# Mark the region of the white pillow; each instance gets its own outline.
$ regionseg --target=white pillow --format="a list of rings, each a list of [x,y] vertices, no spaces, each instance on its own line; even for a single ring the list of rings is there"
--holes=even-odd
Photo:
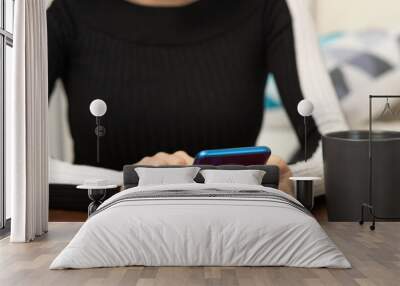
[[[138,186],[160,185],[171,184],[176,184],[195,183],[194,179],[197,175],[200,169],[201,168],[195,167],[171,168],[153,168],[139,167],[135,169],[135,170],[138,175],[139,179]]]
[[[261,170],[203,170],[199,173],[201,173],[205,180],[205,184],[216,183],[236,184],[257,185],[262,185],[262,180],[266,172]]]

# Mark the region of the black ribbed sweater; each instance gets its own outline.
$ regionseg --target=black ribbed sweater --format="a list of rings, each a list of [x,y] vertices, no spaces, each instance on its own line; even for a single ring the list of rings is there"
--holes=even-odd
[[[200,0],[187,6],[170,8],[140,6],[120,0],[55,0],[48,11],[49,89],[51,91],[57,78],[62,78],[67,94],[69,107],[68,113],[72,136],[74,141],[75,163],[80,164],[96,165],[96,140],[93,132],[95,121],[87,108],[93,99],[99,98],[107,101],[108,111],[103,120],[108,134],[102,139],[101,162],[102,167],[120,170],[124,164],[136,162],[142,158],[160,151],[171,152],[182,149],[193,155],[202,149],[248,146],[254,145],[261,126],[263,113],[264,88],[268,72],[272,72],[275,76],[284,106],[301,142],[303,142],[303,129],[302,118],[297,114],[296,107],[302,96],[297,71],[290,13],[284,0]],[[311,118],[310,137],[313,150],[318,141],[318,132]]]

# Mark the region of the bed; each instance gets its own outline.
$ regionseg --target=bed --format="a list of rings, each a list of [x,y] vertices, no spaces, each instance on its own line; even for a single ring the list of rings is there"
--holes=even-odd
[[[218,168],[235,169],[255,169],[266,171],[261,185],[222,184],[201,183],[202,175],[197,175],[194,183],[142,186],[138,185],[137,166],[128,166],[123,169],[126,189],[105,201],[85,223],[73,239],[51,264],[50,269],[88,268],[99,267],[116,267],[137,265],[152,266],[279,266],[349,268],[350,264],[312,216],[299,202],[275,188],[279,177],[278,168],[270,166],[253,166],[249,167],[227,166]],[[201,170],[217,168],[201,166]]]

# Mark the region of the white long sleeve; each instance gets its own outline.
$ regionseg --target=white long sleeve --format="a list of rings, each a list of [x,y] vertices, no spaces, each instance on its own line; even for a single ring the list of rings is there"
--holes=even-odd
[[[108,169],[96,167],[81,165],[76,165],[69,163],[50,158],[49,161],[49,183],[54,184],[67,184],[76,185],[83,184],[85,180],[92,179],[102,179],[106,180],[109,184],[113,184],[121,186],[123,183],[123,175],[121,171],[110,170]]]
[[[318,43],[318,39],[313,20],[306,0],[286,0],[292,16],[295,43],[296,59],[303,96],[314,104],[314,111],[313,116],[319,131],[323,135],[332,132],[345,130],[349,129],[348,125],[342,112],[333,86],[323,61],[322,55]],[[322,148],[321,143],[318,148],[309,161],[305,162],[300,162],[289,167],[295,176],[316,176],[323,177],[323,169]],[[323,185],[323,181],[319,181],[315,187],[316,195],[324,193]]]

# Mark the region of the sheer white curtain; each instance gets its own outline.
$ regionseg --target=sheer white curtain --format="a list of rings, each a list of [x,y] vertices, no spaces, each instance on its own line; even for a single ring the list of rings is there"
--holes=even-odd
[[[48,155],[47,121],[48,95],[47,70],[47,45],[46,6],[43,0],[17,0],[15,4],[15,27],[14,50],[15,64],[13,88],[13,93],[6,100],[7,104],[6,117],[6,151],[6,175],[7,187],[11,189],[12,196],[11,227],[11,242],[28,242],[47,231],[48,223]]]

